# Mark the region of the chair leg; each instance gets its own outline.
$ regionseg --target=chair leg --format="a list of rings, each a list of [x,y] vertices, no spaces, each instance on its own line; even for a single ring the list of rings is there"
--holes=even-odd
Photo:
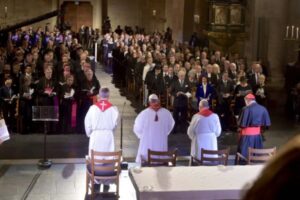
[[[95,196],[94,185],[94,183],[91,183],[91,200],[94,200]]]
[[[88,173],[86,173],[86,192],[87,196],[89,192],[88,189],[89,191],[89,180]]]
[[[116,183],[117,183],[116,186],[116,194],[118,200],[119,198],[119,178]]]
[[[194,166],[194,163],[192,155],[189,162],[189,166]]]

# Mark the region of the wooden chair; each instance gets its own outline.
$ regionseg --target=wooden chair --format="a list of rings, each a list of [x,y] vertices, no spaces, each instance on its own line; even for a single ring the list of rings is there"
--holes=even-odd
[[[201,148],[201,158],[200,160],[192,156],[191,157],[191,164],[192,166],[203,165],[209,166],[218,165],[225,165],[225,167],[228,163],[229,152],[229,148],[224,149],[220,150],[209,150]]]
[[[148,149],[148,161],[141,162],[143,163],[142,166],[149,166],[153,167],[158,166],[176,166],[177,153],[177,149],[166,151],[155,151]]]
[[[270,148],[261,149],[257,149],[250,147],[248,149],[248,158],[245,158],[242,154],[238,153],[237,154],[237,163],[240,163],[240,159],[241,159],[247,162],[248,165],[259,164],[261,164],[267,162],[276,152],[276,147]]]
[[[119,177],[121,170],[121,161],[122,151],[110,152],[97,152],[93,150],[91,152],[91,157],[90,159],[87,155],[86,162],[87,169],[86,172],[86,194],[88,194],[90,188],[91,194],[91,199],[93,200],[95,197],[95,191],[94,186],[95,180],[100,183],[107,181],[116,184],[116,197],[119,198]]]

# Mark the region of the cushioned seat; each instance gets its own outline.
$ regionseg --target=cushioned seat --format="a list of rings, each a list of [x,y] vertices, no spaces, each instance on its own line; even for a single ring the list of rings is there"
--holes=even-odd
[[[110,184],[115,184],[116,186],[116,190],[115,194],[118,200],[119,196],[119,177],[121,170],[121,163],[122,151],[110,152],[97,152],[93,150],[91,150],[91,156],[86,156],[86,194],[88,194],[90,189],[91,193],[91,200],[95,200],[95,194],[99,190],[95,191],[95,185],[99,184],[103,184],[107,186]],[[104,187],[103,193],[107,193],[109,191]]]
[[[95,171],[94,175],[97,176],[115,176],[117,175],[117,171],[113,171],[114,170],[110,171]],[[111,164],[104,164],[100,165],[96,165],[96,166],[103,167],[114,166]],[[88,172],[91,173],[92,169],[91,171],[91,164],[88,164],[87,167]]]

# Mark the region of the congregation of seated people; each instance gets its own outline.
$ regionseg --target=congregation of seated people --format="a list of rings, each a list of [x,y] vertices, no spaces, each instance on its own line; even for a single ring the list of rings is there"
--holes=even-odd
[[[172,40],[172,32],[169,28],[165,33],[155,32],[151,34],[145,34],[144,32],[134,31],[129,32],[118,27],[119,30],[107,32],[104,36],[101,42],[102,61],[106,71],[113,74],[114,80],[127,90],[127,95],[135,94],[141,105],[147,106],[147,98],[149,94],[153,93],[157,94],[160,98],[162,105],[173,111],[173,116],[176,123],[174,132],[185,132],[189,120],[193,114],[197,112],[198,104],[200,100],[205,99],[209,101],[211,107],[220,117],[223,130],[235,130],[236,126],[236,120],[245,104],[244,97],[249,93],[255,94],[258,103],[267,106],[266,77],[268,68],[259,61],[254,61],[247,64],[247,60],[236,53],[225,53],[218,50],[213,50],[203,46],[201,42],[184,43],[180,44]],[[200,40],[197,36],[193,35],[192,40],[196,42]]]
[[[100,88],[100,83],[95,74],[95,61],[90,59],[89,52],[84,47],[88,48],[90,41],[83,39],[80,33],[75,33],[68,30],[63,32],[56,28],[52,32],[46,28],[44,32],[40,27],[35,31],[30,27],[20,29],[8,34],[7,45],[0,48],[0,64],[1,68],[0,73],[1,78],[0,99],[1,111],[10,131],[13,132],[19,132],[24,134],[41,131],[41,124],[32,121],[32,106],[52,106],[59,107],[59,122],[50,127],[52,132],[70,133],[75,132],[80,133],[84,133],[84,127],[83,123],[85,115],[90,105],[97,100],[97,95]]]

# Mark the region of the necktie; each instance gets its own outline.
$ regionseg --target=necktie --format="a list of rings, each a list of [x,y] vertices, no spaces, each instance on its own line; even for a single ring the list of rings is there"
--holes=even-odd
[[[259,77],[258,73],[256,73],[256,84],[258,84],[258,77]]]

